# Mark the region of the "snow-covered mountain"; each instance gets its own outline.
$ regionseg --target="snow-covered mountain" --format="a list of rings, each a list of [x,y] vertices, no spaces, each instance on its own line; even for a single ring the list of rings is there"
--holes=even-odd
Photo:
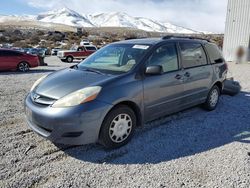
[[[63,8],[61,9],[55,10],[40,14],[35,18],[39,21],[57,23],[62,24],[74,26],[88,27],[92,27],[94,26],[88,19],[76,12],[67,8]]]
[[[157,21],[152,20],[147,18],[134,17],[127,15],[129,14],[118,12],[114,12],[110,13],[104,13],[93,15],[89,15],[87,16],[91,22],[95,25],[99,27],[127,27],[139,29],[147,31],[164,32],[171,32],[170,30],[161,23]],[[171,25],[170,22],[169,25]]]
[[[84,15],[81,14],[68,8],[64,8],[55,10],[40,14],[35,18],[39,21],[57,23],[80,27],[126,27],[144,30],[147,31],[157,32],[180,33],[186,33],[190,34],[195,33],[202,33],[197,31],[174,25],[168,22],[167,23],[163,23],[153,20],[146,18],[137,17],[133,17],[123,12],[118,12],[104,13]]]
[[[0,16],[0,22],[6,20],[10,19],[31,20],[50,23],[55,23],[62,24],[79,27],[126,27],[148,31],[153,32],[177,33],[195,34],[199,34],[203,32],[201,32],[175,25],[168,22],[164,23],[147,18],[137,17],[133,17],[123,12],[100,13],[98,14],[83,15],[72,10],[68,8],[64,8],[60,9],[54,10],[48,12],[42,13],[36,16],[19,16],[21,17],[13,16]]]

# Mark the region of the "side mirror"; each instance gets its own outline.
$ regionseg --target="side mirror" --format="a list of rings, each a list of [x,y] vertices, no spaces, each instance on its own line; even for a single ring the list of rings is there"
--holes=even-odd
[[[152,65],[154,66],[150,66],[146,67],[146,69],[145,73],[149,75],[161,75],[163,72],[163,67],[160,65]]]

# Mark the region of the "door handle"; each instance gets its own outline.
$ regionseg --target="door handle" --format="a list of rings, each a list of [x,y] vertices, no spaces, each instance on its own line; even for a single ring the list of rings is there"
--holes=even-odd
[[[189,77],[190,77],[190,73],[188,72],[187,71],[184,75],[184,76]]]
[[[179,80],[183,77],[179,74],[178,74],[174,77]]]

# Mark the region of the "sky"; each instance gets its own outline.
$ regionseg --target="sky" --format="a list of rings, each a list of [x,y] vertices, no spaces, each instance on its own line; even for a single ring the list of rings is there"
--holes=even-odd
[[[208,31],[218,33],[223,33],[224,31],[226,16],[227,4],[227,0],[90,0],[20,0],[7,0],[9,1],[1,0],[0,14],[9,15],[19,15],[30,14],[34,15],[51,10],[66,7],[76,11],[82,14],[88,14],[104,12],[124,12],[132,16],[141,17],[145,17],[163,22],[170,22],[177,25],[200,31]]]

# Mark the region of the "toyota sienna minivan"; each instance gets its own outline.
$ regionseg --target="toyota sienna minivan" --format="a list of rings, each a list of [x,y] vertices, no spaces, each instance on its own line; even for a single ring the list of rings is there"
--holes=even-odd
[[[209,111],[216,109],[227,71],[227,66],[221,53],[216,45],[206,40],[184,37],[166,36],[162,38],[140,39],[130,40],[113,43],[99,50],[80,63],[69,68],[63,69],[43,77],[35,82],[25,100],[25,110],[28,126],[40,135],[56,143],[78,145],[98,142],[109,148],[119,147],[127,143],[131,138],[137,126],[141,126],[146,122],[201,104]]]

